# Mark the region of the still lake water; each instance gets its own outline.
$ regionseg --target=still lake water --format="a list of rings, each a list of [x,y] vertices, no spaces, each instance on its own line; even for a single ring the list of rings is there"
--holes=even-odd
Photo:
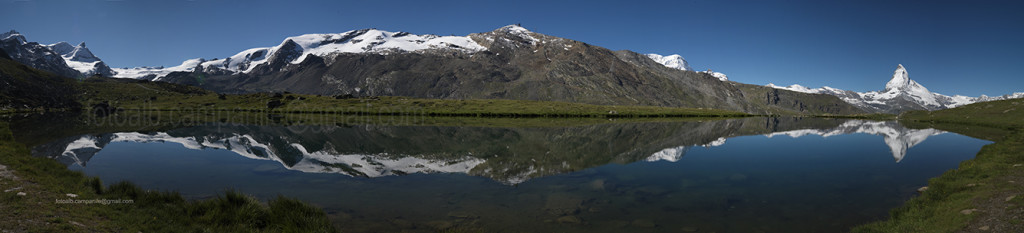
[[[155,132],[128,132],[87,134],[61,138],[33,147],[33,154],[55,158],[71,168],[102,179],[109,184],[125,179],[148,189],[175,190],[190,198],[209,198],[231,188],[265,199],[281,195],[297,198],[324,208],[335,224],[348,232],[436,232],[440,229],[471,229],[494,232],[841,232],[859,224],[886,218],[890,210],[916,195],[916,189],[927,184],[927,180],[973,157],[987,141],[932,129],[908,129],[895,122],[829,119],[749,118],[693,122],[614,123],[580,126],[507,128],[495,127],[354,125],[326,126],[285,126],[209,124]]]

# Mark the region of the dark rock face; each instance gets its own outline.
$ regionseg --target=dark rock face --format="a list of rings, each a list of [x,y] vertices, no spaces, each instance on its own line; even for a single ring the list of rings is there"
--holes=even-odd
[[[270,55],[268,63],[255,67],[252,73],[256,74],[270,74],[277,72],[302,55],[303,50],[301,46],[291,40],[286,40],[283,44],[277,51]]]

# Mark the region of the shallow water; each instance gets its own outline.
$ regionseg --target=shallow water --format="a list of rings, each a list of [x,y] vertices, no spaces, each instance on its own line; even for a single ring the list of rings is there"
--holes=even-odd
[[[698,122],[614,123],[584,126],[517,128],[485,127],[364,125],[342,126],[275,126],[212,124],[155,132],[127,132],[78,135],[55,140],[33,147],[34,154],[53,158],[108,183],[129,180],[145,188],[178,191],[190,198],[209,198],[227,189],[235,189],[266,199],[282,194],[322,206],[338,226],[351,232],[437,231],[448,228],[475,229],[490,232],[667,232],[695,230],[705,232],[833,232],[887,217],[888,210],[902,204],[930,179],[970,158],[989,142],[931,129],[907,129],[894,122],[824,119],[748,118]]]

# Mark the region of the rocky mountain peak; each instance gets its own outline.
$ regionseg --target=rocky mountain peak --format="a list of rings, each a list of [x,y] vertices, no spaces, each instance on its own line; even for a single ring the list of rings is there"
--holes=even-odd
[[[10,31],[2,34],[0,34],[0,40],[4,40],[13,39],[17,40],[19,44],[23,44],[27,42],[24,36],[22,35],[18,32],[14,30]]]
[[[496,31],[504,32],[509,33],[532,33],[532,32],[518,24],[514,24],[510,25],[504,26],[495,30]]]
[[[76,46],[70,54],[60,54],[68,60],[74,61],[85,62],[96,62],[101,60],[93,54],[89,49],[85,47],[85,43],[83,42]]]
[[[34,42],[27,42],[24,36],[16,31],[12,30],[0,35],[0,47],[14,60],[34,68],[51,72],[66,77],[79,77],[81,73],[69,67],[62,57],[47,46]]]
[[[76,47],[66,42],[62,42],[64,41],[47,46],[55,52],[63,56],[63,55],[70,54],[75,48]]]
[[[886,85],[886,90],[901,89],[906,89],[912,86],[912,84],[917,84],[909,79],[909,75],[905,68],[902,64],[899,64],[892,77],[890,81]]]
[[[543,37],[544,36],[533,32],[517,24],[508,25],[486,33],[476,34],[470,34],[471,37],[475,35],[481,36],[490,42],[497,40],[502,40],[506,42],[515,42],[518,44],[524,44],[535,45],[540,41],[537,36]]]

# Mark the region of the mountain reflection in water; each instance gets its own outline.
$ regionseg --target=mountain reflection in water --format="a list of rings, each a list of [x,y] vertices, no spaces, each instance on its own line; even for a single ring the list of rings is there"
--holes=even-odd
[[[611,163],[629,163],[637,161],[679,161],[688,149],[696,146],[711,147],[724,145],[730,137],[762,134],[768,137],[783,135],[795,138],[808,135],[829,136],[860,133],[883,136],[897,163],[904,158],[907,150],[928,138],[946,132],[933,129],[909,129],[893,122],[854,120],[770,118],[748,118],[713,121],[691,122],[613,124],[558,128],[520,128],[362,125],[354,126],[267,126],[216,124],[152,133],[127,132],[76,136],[34,147],[34,155],[53,157],[67,165],[87,166],[89,159],[111,142],[160,143],[177,143],[188,149],[224,149],[246,158],[277,161],[285,168],[310,173],[334,173],[360,177],[374,177],[420,173],[464,173],[488,177],[506,184],[517,184],[532,178],[574,171]]]

